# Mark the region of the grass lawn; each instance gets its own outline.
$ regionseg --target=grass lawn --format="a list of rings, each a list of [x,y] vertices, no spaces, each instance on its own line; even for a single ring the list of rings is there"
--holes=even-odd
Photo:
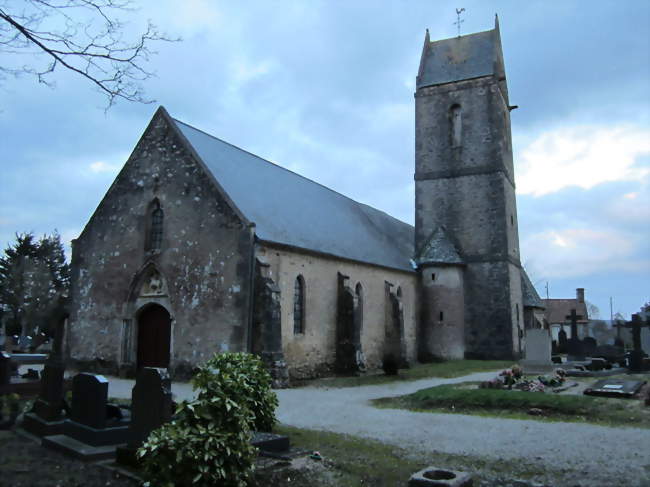
[[[580,395],[560,395],[548,393],[513,391],[490,389],[477,389],[477,383],[466,382],[458,384],[438,386],[420,390],[412,394],[398,397],[377,399],[372,402],[376,407],[405,409],[428,412],[470,414],[521,419],[539,419],[557,421],[586,422],[614,426],[629,426],[650,428],[650,407],[643,406],[643,401],[636,399],[603,398]],[[538,415],[532,416],[527,412],[534,408],[542,412]],[[647,380],[642,377],[637,380]]]
[[[408,369],[400,369],[398,375],[388,376],[382,373],[348,377],[340,377],[326,378],[309,381],[305,381],[304,385],[323,387],[350,387],[381,384],[399,381],[410,381],[427,378],[452,378],[459,377],[473,373],[505,369],[513,366],[513,361],[481,360],[452,360],[446,362],[423,364],[418,364]]]
[[[278,425],[274,430],[279,433],[289,435],[293,447],[311,451],[318,451],[324,460],[318,462],[308,459],[307,468],[282,473],[282,479],[277,476],[259,475],[260,486],[271,487],[290,485],[297,487],[311,487],[316,485],[324,487],[353,487],[366,486],[383,487],[404,486],[413,473],[427,466],[435,465],[441,468],[473,472],[477,481],[474,485],[501,487],[508,484],[505,480],[514,478],[543,480],[546,476],[556,474],[545,465],[520,459],[516,461],[487,459],[468,455],[450,454],[435,451],[415,452],[382,443],[378,441],[346,435]]]

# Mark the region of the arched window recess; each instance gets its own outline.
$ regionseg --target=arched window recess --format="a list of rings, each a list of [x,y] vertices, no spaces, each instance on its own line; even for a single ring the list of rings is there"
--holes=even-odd
[[[298,275],[294,283],[294,299],[293,308],[294,330],[294,334],[304,334],[305,330],[305,282],[302,275]]]
[[[159,251],[161,248],[163,236],[164,220],[164,214],[158,199],[156,199],[149,205],[148,218],[147,250],[152,251]]]

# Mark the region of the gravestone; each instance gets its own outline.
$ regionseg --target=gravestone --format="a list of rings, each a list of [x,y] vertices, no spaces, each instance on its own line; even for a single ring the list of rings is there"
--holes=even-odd
[[[591,357],[592,357],[595,352],[597,348],[597,342],[595,338],[589,336],[584,338],[582,342],[583,348],[583,352],[586,356]]]
[[[30,412],[26,414],[23,419],[23,428],[27,431],[37,436],[46,436],[58,434],[63,431],[64,419],[63,413],[64,403],[64,378],[65,368],[63,364],[52,364],[46,364],[41,376],[41,387],[39,396]]]
[[[56,322],[54,341],[52,350],[46,362],[41,375],[41,387],[39,396],[30,412],[23,417],[23,429],[37,436],[47,436],[59,434],[63,431],[64,419],[64,413],[65,365],[63,359],[62,344],[65,322],[65,316]]]
[[[2,351],[0,354],[0,385],[7,385],[11,382],[12,369],[11,360],[11,356],[9,353]]]
[[[30,348],[32,344],[33,339],[31,336],[27,335],[25,336],[20,336],[18,340],[18,348],[22,351],[28,351]]]
[[[544,329],[527,329],[526,333],[525,358],[521,363],[525,372],[546,372],[552,368],[552,363],[551,359],[552,353],[551,337],[549,331]]]
[[[568,342],[568,348],[567,352],[569,357],[568,357],[570,361],[583,361],[585,357],[581,340],[578,338],[577,325],[577,321],[583,317],[577,314],[575,309],[571,309],[571,314],[566,317],[571,323],[571,337]]]
[[[106,427],[106,409],[108,397],[108,380],[102,376],[88,373],[80,373],[73,378],[71,420],[81,425],[99,429]]]
[[[642,348],[641,341],[641,332],[642,328],[650,328],[650,319],[643,320],[639,314],[633,314],[630,322],[615,325],[620,332],[620,328],[627,328],[632,330],[633,350],[629,352],[628,367],[631,372],[640,372],[647,368],[644,362],[644,359],[647,355]]]
[[[171,381],[167,370],[163,368],[144,367],[138,371],[135,385],[132,390],[132,415],[129,433],[129,438],[126,447],[118,447],[117,452],[117,462],[129,465],[136,465],[135,453],[153,430],[170,421],[173,413],[173,405],[171,389]]]
[[[80,373],[73,378],[72,385],[73,396],[70,418],[65,420],[62,434],[43,437],[43,445],[63,452],[85,460],[96,460],[114,457],[116,446],[126,443],[128,436],[130,418],[124,418],[120,409],[118,414],[114,414],[115,406],[111,407],[107,404],[108,390],[108,382],[103,376],[86,373]],[[109,418],[109,411],[113,412]]]
[[[558,334],[558,353],[566,353],[567,351],[567,334],[563,326],[562,327]]]

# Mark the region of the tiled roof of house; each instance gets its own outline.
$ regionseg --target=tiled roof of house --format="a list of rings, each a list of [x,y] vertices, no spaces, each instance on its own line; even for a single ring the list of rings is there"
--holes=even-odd
[[[571,321],[566,317],[570,315],[572,309],[575,309],[577,314],[583,317],[577,321],[580,323],[584,323],[588,322],[588,312],[585,302],[580,302],[575,298],[571,299],[544,299],[543,301],[546,306],[545,318],[550,324],[561,323],[567,323]]]

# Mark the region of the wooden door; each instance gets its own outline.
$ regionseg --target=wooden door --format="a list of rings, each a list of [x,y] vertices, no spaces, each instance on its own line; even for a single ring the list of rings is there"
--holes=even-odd
[[[137,350],[138,360],[137,362],[138,368],[145,367],[160,367],[165,368],[169,367],[170,351],[171,320],[168,312],[162,306],[156,305],[151,305],[143,310],[140,314],[138,320],[138,341]]]

